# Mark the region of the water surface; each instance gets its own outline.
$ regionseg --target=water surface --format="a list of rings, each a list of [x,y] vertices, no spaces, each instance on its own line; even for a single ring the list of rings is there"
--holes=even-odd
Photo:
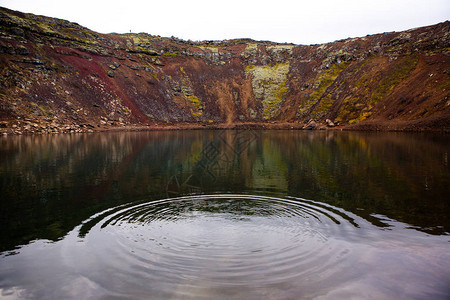
[[[111,133],[71,135],[8,137],[0,139],[0,289],[2,297],[21,298],[178,298],[252,299],[271,298],[349,298],[444,299],[449,296],[450,272],[449,204],[450,178],[448,159],[450,140],[447,136],[423,134],[278,131],[177,131],[169,132]]]

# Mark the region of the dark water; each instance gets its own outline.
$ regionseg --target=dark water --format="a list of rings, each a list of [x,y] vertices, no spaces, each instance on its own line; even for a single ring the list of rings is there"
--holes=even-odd
[[[179,131],[171,132],[116,133],[75,135],[0,137],[0,298],[79,299],[117,298],[144,299],[352,299],[448,299],[450,295],[450,170],[448,160],[450,137],[444,135],[385,133],[271,131]]]

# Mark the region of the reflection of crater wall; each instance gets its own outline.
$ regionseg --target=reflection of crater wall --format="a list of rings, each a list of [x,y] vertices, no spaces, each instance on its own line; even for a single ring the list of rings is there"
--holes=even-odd
[[[447,199],[450,183],[447,153],[449,143],[447,138],[430,135],[374,134],[330,132],[264,131],[175,131],[170,132],[122,133],[86,135],[33,136],[8,138],[0,141],[0,209],[1,245],[6,249],[36,238],[57,239],[89,216],[106,208],[133,201],[159,199],[193,193],[212,193],[223,192],[286,195],[327,202],[376,222],[370,215],[375,212],[421,227],[430,227],[428,231],[438,233],[449,229],[448,219],[449,207]],[[206,149],[214,145],[214,156],[207,154]],[[444,228],[431,228],[437,224],[444,224]]]
[[[382,213],[395,219],[426,227],[426,223],[445,224],[447,229],[430,226],[429,231],[438,233],[448,230],[449,224],[447,218],[450,208],[447,200],[449,177],[446,149],[449,145],[448,139],[430,136],[411,136],[399,134],[360,134],[356,133],[346,134],[329,132],[315,135],[308,135],[293,133],[280,133],[271,135],[283,146],[283,157],[297,157],[298,163],[288,159],[288,194],[330,203],[344,208],[368,219],[373,212]]]

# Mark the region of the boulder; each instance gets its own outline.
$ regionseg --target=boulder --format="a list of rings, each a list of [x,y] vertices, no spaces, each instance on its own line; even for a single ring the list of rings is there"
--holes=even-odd
[[[326,121],[325,121],[328,127],[334,127],[335,125],[330,119],[326,119]]]
[[[317,129],[317,125],[318,126],[316,122],[314,120],[310,120],[307,125],[306,125],[302,128],[305,130],[312,130]]]
[[[29,48],[27,48],[23,46],[20,46],[16,48],[15,51],[17,54],[24,55],[28,55],[30,53],[28,49]]]

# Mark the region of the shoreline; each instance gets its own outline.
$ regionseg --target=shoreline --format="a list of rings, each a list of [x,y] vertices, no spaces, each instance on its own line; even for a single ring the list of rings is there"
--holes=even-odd
[[[116,126],[114,125],[98,125],[96,126],[88,124],[50,125],[41,125],[29,120],[21,122],[14,121],[15,125],[0,127],[0,136],[6,136],[29,135],[43,135],[67,133],[86,133],[109,132],[126,132],[149,131],[167,131],[190,130],[291,130],[314,131],[345,131],[380,132],[413,132],[420,133],[427,132],[447,134],[450,133],[450,128],[445,125],[441,127],[431,124],[426,125],[408,122],[385,123],[381,122],[368,122],[349,125],[335,126],[329,126],[322,124],[318,124],[313,128],[306,128],[307,124],[301,123],[275,122],[255,123],[233,123],[229,124],[221,123],[216,124],[194,123],[166,124],[133,124]]]

